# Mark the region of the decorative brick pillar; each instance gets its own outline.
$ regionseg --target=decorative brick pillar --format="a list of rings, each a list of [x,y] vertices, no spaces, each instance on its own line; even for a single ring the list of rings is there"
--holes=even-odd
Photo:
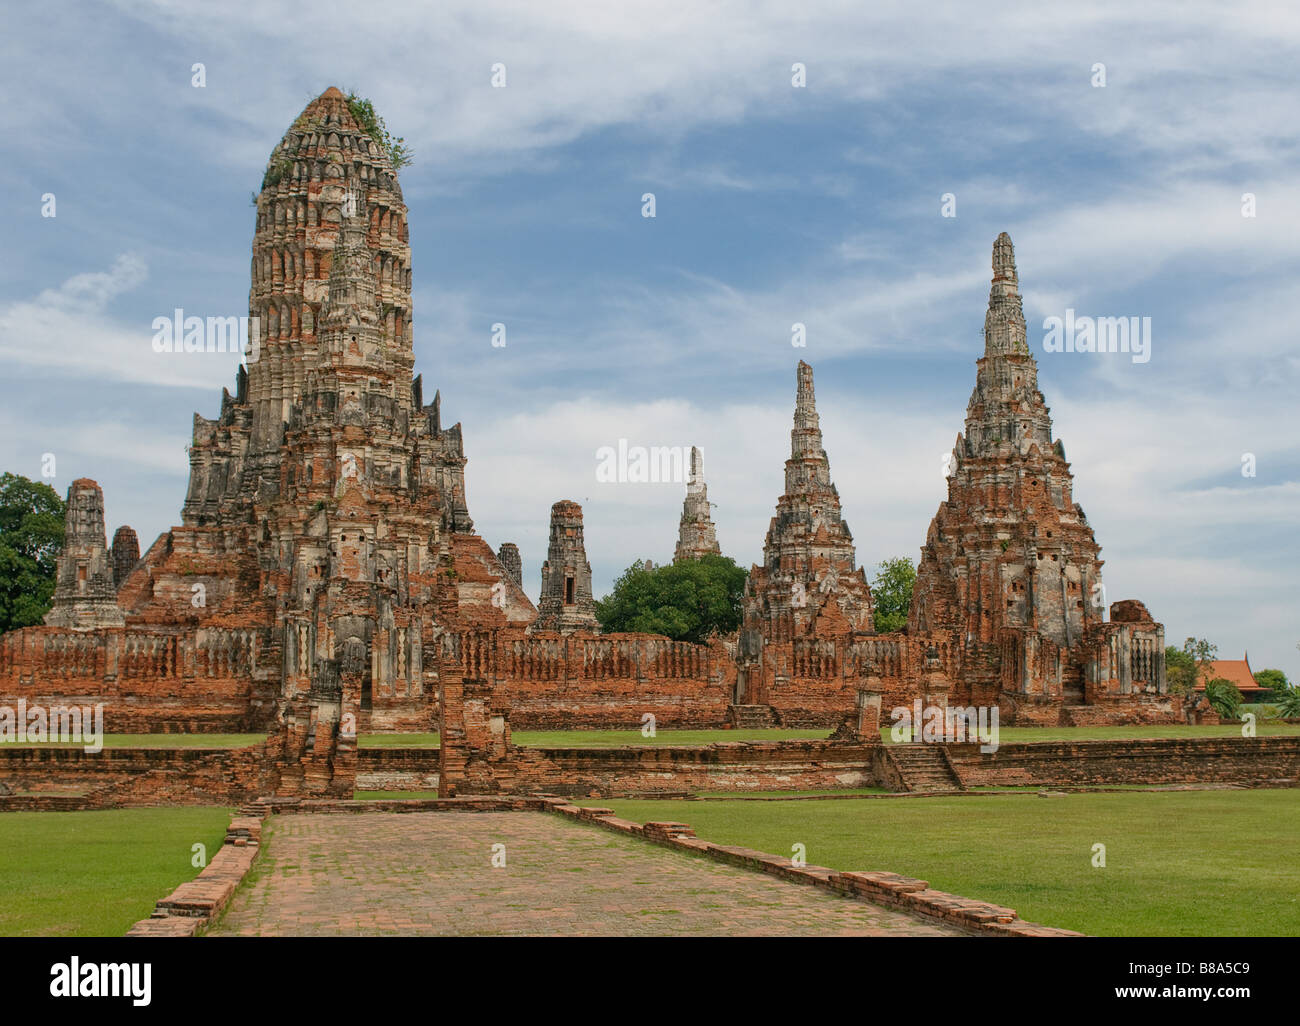
[[[465,769],[468,758],[468,747],[465,736],[463,690],[463,676],[459,658],[454,655],[454,641],[450,634],[444,634],[438,677],[440,724],[439,797],[454,797],[465,778]]]
[[[860,737],[870,740],[880,741],[880,726],[883,690],[883,684],[877,676],[869,677],[857,690],[857,731]]]
[[[465,678],[462,660],[450,635],[445,635],[440,678],[440,706],[442,713],[439,786],[439,797],[453,797],[459,794],[492,794],[506,792],[512,790],[514,748],[512,744],[507,709],[488,680]]]
[[[931,707],[942,711],[937,723],[946,724],[946,713],[951,682],[942,673],[926,673],[923,686],[925,713],[928,717],[928,711]],[[923,733],[920,724],[914,726],[913,741],[921,741]]]

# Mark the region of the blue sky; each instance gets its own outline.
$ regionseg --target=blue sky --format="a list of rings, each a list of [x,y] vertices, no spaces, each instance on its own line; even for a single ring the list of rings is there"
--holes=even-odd
[[[1104,556],[1108,598],[1141,597],[1175,640],[1206,635],[1224,654],[1300,675],[1300,589],[1295,570],[1300,472],[1296,314],[1300,301],[1295,55],[1300,15],[1264,4],[1002,4],[990,9],[961,4],[753,4],[445,3],[437,5],[259,4],[243,10],[183,2],[6,7],[0,17],[6,93],[0,215],[0,467],[37,478],[44,452],[57,456],[56,489],[87,475],[104,485],[110,529],[130,522],[146,545],[180,517],[193,412],[213,417],[234,373],[228,357],[153,354],[150,321],[179,307],[198,316],[246,313],[254,192],[273,147],[303,106],[331,84],[366,95],[416,155],[401,177],[410,212],[417,370],[443,395],[444,420],[464,423],[470,512],[488,542],[520,544],[529,594],[537,594],[551,502],[581,501],[598,595],[633,558],[670,559],[683,491],[680,485],[597,483],[595,450],[605,445],[700,445],[724,552],[754,562],[782,483],[798,358],[814,365],[826,446],[862,564],[917,551],[945,490],[940,462],[961,427],[979,353],[993,238],[1011,232],[1041,384]],[[1043,352],[1044,317],[1077,314],[1152,318],[1152,358]],[[807,348],[790,346],[793,322],[807,324]],[[492,323],[507,324],[507,346],[491,347]],[[495,62],[507,65],[507,88],[490,87]],[[791,88],[793,63],[806,65],[807,88]],[[656,194],[656,218],[641,217],[642,193]],[[956,195],[956,218],[941,217],[942,194]],[[57,217],[41,217],[43,194],[56,194]],[[205,64],[206,87],[191,86],[193,63]],[[1256,217],[1242,217],[1242,194],[1255,195]],[[1242,476],[1243,454],[1255,455],[1257,476]]]

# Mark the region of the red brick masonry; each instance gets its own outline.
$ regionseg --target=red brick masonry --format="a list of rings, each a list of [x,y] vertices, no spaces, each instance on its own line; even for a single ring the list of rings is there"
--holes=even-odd
[[[696,747],[651,747],[516,749],[502,791],[606,796],[687,790],[754,791],[854,788],[874,785],[897,789],[883,755],[894,746],[799,741],[793,742],[734,742]],[[995,753],[981,753],[977,744],[944,745],[961,786],[1036,786],[1231,783],[1253,786],[1293,786],[1300,777],[1300,736],[1018,743],[1001,745]],[[28,748],[0,745],[0,779],[17,791],[83,787],[85,794],[0,795],[0,811],[246,802],[267,793],[263,746],[223,751],[184,749],[107,749],[93,756],[75,748]],[[440,768],[439,749],[359,749],[357,784],[361,789],[411,791],[436,789]]]

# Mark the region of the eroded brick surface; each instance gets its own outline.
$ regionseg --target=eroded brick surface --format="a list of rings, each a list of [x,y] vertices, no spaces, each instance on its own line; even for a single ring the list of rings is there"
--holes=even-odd
[[[358,816],[274,816],[266,830],[261,862],[211,934],[216,935],[462,934],[513,935],[868,935],[935,936],[957,932],[938,924],[762,874],[711,862],[543,813],[365,814]],[[506,867],[491,867],[492,844],[505,844]]]

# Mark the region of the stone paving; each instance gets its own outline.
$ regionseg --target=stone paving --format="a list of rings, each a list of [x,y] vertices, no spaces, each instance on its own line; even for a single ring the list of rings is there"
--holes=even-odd
[[[940,936],[958,932],[942,925],[758,873],[724,865],[542,813],[451,813],[280,814],[267,821],[261,857],[209,935],[693,935],[726,936],[789,935]],[[505,844],[505,867],[492,867],[493,845]]]

